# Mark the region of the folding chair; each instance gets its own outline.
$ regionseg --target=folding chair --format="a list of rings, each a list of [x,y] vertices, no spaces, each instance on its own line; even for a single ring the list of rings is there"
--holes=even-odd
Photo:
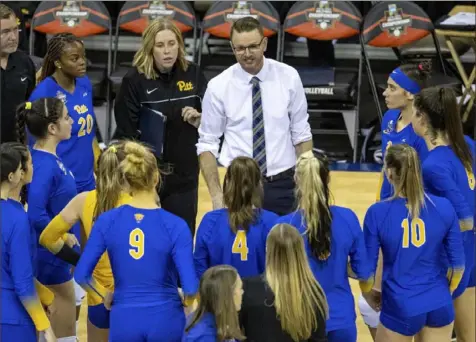
[[[197,23],[195,11],[189,2],[185,1],[127,1],[123,6],[118,16],[114,41],[112,71],[109,76],[108,89],[108,108],[107,137],[111,138],[111,122],[112,108],[111,104],[114,96],[118,91],[122,83],[122,79],[132,67],[132,63],[125,63],[118,66],[117,55],[119,51],[119,35],[121,31],[141,35],[151,21],[163,17],[167,17],[171,18],[183,34],[188,32],[193,31],[193,49],[194,53],[191,59],[195,60],[195,55],[197,36]]]
[[[306,68],[296,67],[302,79],[308,102],[308,111],[311,117],[312,134],[347,134],[353,150],[353,162],[357,161],[357,154],[359,119],[360,88],[362,73],[362,57],[359,57],[358,68],[334,68],[310,67]],[[313,40],[333,40],[353,37],[359,34],[362,16],[358,9],[351,2],[343,1],[320,1],[316,2],[298,1],[290,8],[283,25],[283,32]],[[313,116],[317,116],[321,113],[341,113],[344,119],[346,130],[324,129],[312,128]],[[284,35],[283,33],[280,54],[280,59],[284,60]]]
[[[103,3],[98,1],[43,1],[38,6],[34,13],[30,27],[30,42],[29,47],[31,56],[33,52],[35,31],[50,35],[69,32],[80,38],[88,37],[106,32],[109,32],[109,40],[112,41],[111,18],[109,12]],[[88,69],[87,74],[92,84],[95,97],[101,92],[104,81],[109,72],[111,57],[111,44],[109,44],[107,52],[108,56],[107,68],[101,65],[88,65]]]
[[[216,1],[207,11],[201,24],[198,58],[198,64],[201,65],[202,61],[202,55],[204,43],[204,34],[206,33],[214,37],[229,39],[232,22],[244,17],[251,16],[259,20],[264,30],[264,34],[267,38],[278,34],[278,44],[277,51],[280,52],[281,28],[279,14],[269,1]],[[202,67],[207,78],[209,79],[218,74],[226,68],[226,66],[216,66]]]
[[[360,39],[366,70],[380,121],[384,115],[380,101],[379,93],[382,93],[386,87],[386,82],[389,75],[374,75],[372,71],[366,49],[367,45],[380,48],[392,48],[400,63],[411,62],[416,62],[408,49],[405,56],[400,52],[404,46],[417,41],[429,35],[432,36],[437,54],[437,60],[442,72],[442,73],[434,71],[429,81],[430,85],[448,86],[453,88],[457,91],[461,92],[461,81],[454,77],[448,76],[438,40],[435,35],[433,23],[423,9],[414,3],[407,1],[400,1],[396,2],[379,2],[374,5],[364,19],[362,27],[362,31]]]

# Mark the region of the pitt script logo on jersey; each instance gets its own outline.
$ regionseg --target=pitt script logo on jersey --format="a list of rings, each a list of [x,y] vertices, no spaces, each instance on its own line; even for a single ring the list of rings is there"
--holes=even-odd
[[[83,104],[84,105],[76,105],[74,106],[74,110],[80,115],[84,114],[88,112],[88,107]]]
[[[190,91],[194,89],[192,82],[179,81],[178,83],[177,81],[177,85],[178,87],[180,92],[186,91]]]

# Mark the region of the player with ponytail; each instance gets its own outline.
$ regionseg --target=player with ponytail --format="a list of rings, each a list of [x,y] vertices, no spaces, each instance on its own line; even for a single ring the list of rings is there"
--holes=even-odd
[[[304,237],[311,268],[318,282],[322,285],[329,304],[329,319],[327,323],[328,338],[330,342],[355,342],[357,338],[356,317],[354,306],[354,301],[348,278],[348,262],[349,256],[351,269],[358,279],[368,280],[371,274],[367,266],[363,234],[357,217],[353,211],[347,208],[331,205],[330,191],[329,187],[330,173],[328,162],[324,156],[317,157],[310,151],[301,155],[297,161],[295,174],[296,188],[296,197],[298,201],[298,210],[277,220],[281,223],[288,223],[296,227]]]
[[[128,142],[124,146],[125,158],[120,163],[118,168],[124,178],[132,197],[129,203],[104,213],[96,220],[86,246],[75,271],[75,279],[86,291],[99,293],[105,298],[105,304],[109,306],[112,293],[106,289],[92,277],[93,271],[102,255],[107,251],[111,261],[111,266],[115,285],[111,310],[109,337],[111,341],[123,340],[128,341],[142,340],[159,341],[165,340],[180,341],[185,327],[184,304],[187,306],[193,303],[194,297],[198,290],[198,283],[193,260],[193,240],[187,224],[184,220],[166,211],[158,206],[156,188],[161,181],[156,159],[152,152],[141,144]],[[179,280],[185,297],[185,303],[183,304],[178,291]]]
[[[25,103],[19,107],[17,113],[18,135],[22,143],[26,142],[26,131],[36,140],[31,149],[32,160],[35,171],[32,180],[28,188],[28,215],[30,222],[36,233],[37,241],[42,232],[50,222],[67,204],[77,193],[75,179],[72,173],[57,153],[58,145],[71,137],[72,121],[64,104],[61,100],[54,98],[42,98],[35,101]],[[55,293],[55,304],[56,310],[51,317],[52,325],[56,335],[63,342],[75,341],[75,295],[70,266],[39,245],[37,261],[37,279]],[[67,243],[71,246],[76,243],[79,235],[79,227],[75,226],[72,231],[76,236],[72,234],[67,235]]]
[[[101,214],[129,202],[131,198],[127,191],[127,187],[119,166],[126,156],[124,148],[125,142],[120,141],[110,146],[100,155],[97,170],[97,186],[96,190],[80,193],[53,219],[40,236],[40,244],[56,255],[72,265],[76,265],[79,259],[79,254],[69,255],[63,253],[63,249],[67,247],[61,237],[70,230],[76,223],[81,222],[82,231],[81,235],[85,240],[89,238],[94,223]],[[87,329],[88,340],[92,342],[107,342],[109,330],[109,311],[105,307],[101,297],[90,293],[87,298],[88,304],[88,324]],[[93,273],[95,279],[104,287],[113,292],[114,284],[109,258],[106,252],[101,257]],[[82,241],[81,245],[85,245],[87,241]]]
[[[19,143],[5,143],[0,146],[1,174],[1,202],[0,200],[2,246],[1,250],[2,270],[2,276],[0,280],[2,296],[2,314],[0,318],[0,341],[13,341],[36,342],[36,330],[45,333],[46,342],[57,341],[44,308],[50,306],[54,299],[53,293],[47,289],[35,279],[36,259],[36,235],[32,232],[27,215],[19,201],[20,189],[31,181],[33,170],[30,153],[25,146]]]
[[[466,258],[465,271],[460,285],[453,294],[456,315],[455,328],[457,338],[466,341],[474,341],[476,333],[475,325],[476,317],[474,310],[476,304],[474,283],[469,280],[474,279],[475,257],[474,223],[476,218],[475,185],[476,154],[474,141],[463,134],[463,129],[456,97],[454,92],[451,88],[434,87],[426,89],[416,96],[414,104],[415,112],[412,123],[416,133],[423,138],[430,152],[422,167],[425,186],[429,192],[448,199],[456,211],[464,244],[464,250]]]

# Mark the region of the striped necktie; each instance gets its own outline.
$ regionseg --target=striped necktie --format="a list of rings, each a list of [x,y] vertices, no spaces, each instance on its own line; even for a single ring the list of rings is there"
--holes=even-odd
[[[253,123],[253,157],[258,164],[262,174],[266,176],[267,171],[266,158],[266,147],[265,140],[264,119],[263,114],[261,94],[259,82],[261,81],[257,77],[253,77],[251,81],[253,85],[252,92]]]

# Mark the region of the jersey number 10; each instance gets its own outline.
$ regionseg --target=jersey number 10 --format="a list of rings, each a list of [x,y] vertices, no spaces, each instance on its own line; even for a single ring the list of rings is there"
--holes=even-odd
[[[413,246],[418,248],[425,244],[426,240],[426,234],[425,225],[424,221],[419,218],[413,219],[409,222],[408,217],[402,221],[401,227],[403,228],[402,248],[409,248],[411,242]]]
[[[242,230],[238,230],[232,246],[232,253],[235,254],[240,254],[240,260],[243,261],[247,261],[248,259],[248,253],[249,251],[247,245],[247,238],[246,231]]]

